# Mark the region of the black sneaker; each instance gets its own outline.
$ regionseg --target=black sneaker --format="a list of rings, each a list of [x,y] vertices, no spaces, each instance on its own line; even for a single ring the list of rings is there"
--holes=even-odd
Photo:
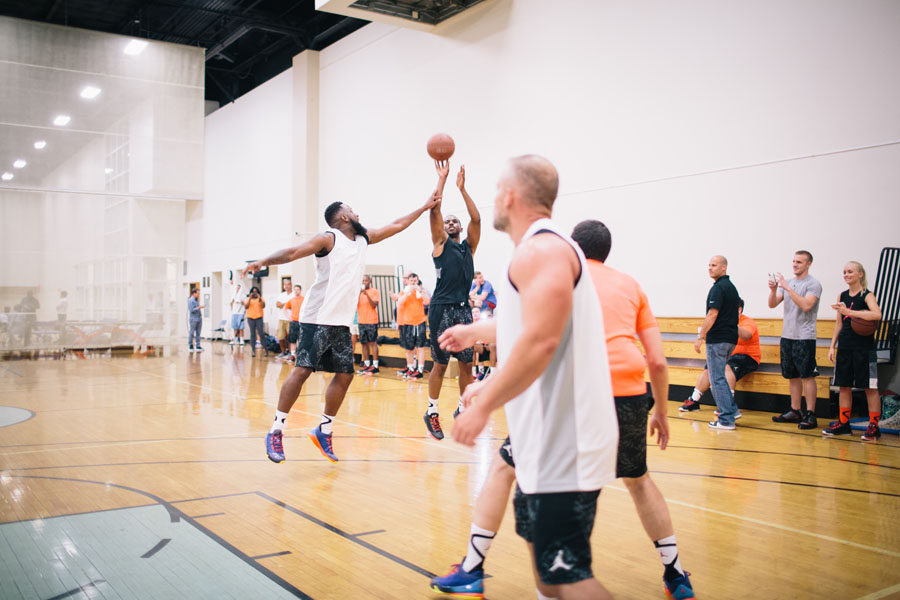
[[[372,365],[368,370],[369,373],[371,374],[375,374],[380,373],[379,367]]]
[[[410,367],[406,367],[402,370],[399,370],[396,372],[397,376],[406,378],[411,372],[412,371],[408,368]]]
[[[804,413],[804,417],[798,425],[798,429],[804,430],[813,429],[817,427],[817,420],[815,415],[812,411],[808,410]]]
[[[439,441],[443,439],[444,437],[439,420],[439,416],[438,413],[430,414],[426,412],[424,419],[429,433],[434,439]]]
[[[420,371],[416,370],[412,370],[406,378],[408,380],[419,380],[423,379],[423,373]]]
[[[877,441],[881,436],[880,428],[874,422],[869,422],[865,433],[861,437],[862,440],[867,441]]]
[[[696,401],[691,398],[687,398],[679,408],[679,411],[684,412],[689,412],[696,411],[700,410],[700,402]]]
[[[800,423],[802,419],[802,416],[799,410],[791,409],[781,415],[773,416],[771,421],[778,423]]]
[[[829,424],[828,428],[822,430],[822,434],[827,436],[844,435],[852,435],[852,430],[849,422],[843,423],[839,421],[834,421]]]

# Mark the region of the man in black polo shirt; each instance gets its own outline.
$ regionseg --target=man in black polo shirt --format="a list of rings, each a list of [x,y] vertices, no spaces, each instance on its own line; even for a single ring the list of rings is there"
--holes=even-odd
[[[473,348],[469,348],[457,353],[451,353],[440,348],[438,339],[444,331],[455,325],[473,323],[469,303],[469,290],[474,274],[473,256],[479,243],[481,230],[481,218],[477,207],[465,188],[465,168],[461,166],[456,182],[465,203],[470,220],[466,230],[466,238],[461,241],[462,226],[459,219],[452,215],[442,216],[440,201],[431,209],[430,219],[433,247],[432,257],[436,269],[437,281],[428,312],[433,366],[428,379],[429,403],[424,418],[429,433],[436,441],[444,438],[438,415],[438,402],[443,380],[451,354],[459,361],[459,388],[460,400],[465,389],[472,381]],[[439,177],[438,191],[442,191],[449,173],[449,162],[435,162]],[[461,401],[454,417],[461,408]]]
[[[706,341],[707,368],[710,380],[712,394],[719,411],[718,420],[709,423],[710,429],[735,430],[735,420],[738,410],[725,375],[726,364],[738,340],[739,296],[727,273],[727,258],[717,255],[710,259],[708,269],[709,276],[716,281],[708,293],[706,304],[707,313],[695,344],[696,353],[700,353],[701,345]]]

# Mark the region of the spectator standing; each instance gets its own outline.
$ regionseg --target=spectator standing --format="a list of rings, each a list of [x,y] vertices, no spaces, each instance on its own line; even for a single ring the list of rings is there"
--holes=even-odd
[[[818,374],[816,360],[816,331],[817,315],[822,289],[821,284],[808,273],[814,258],[809,251],[801,250],[794,254],[792,265],[794,277],[787,281],[780,272],[775,274],[769,280],[768,306],[774,308],[784,301],[784,312],[780,352],[782,376],[790,381],[791,409],[782,414],[771,417],[775,423],[798,423],[798,429],[812,429],[818,426],[815,415],[816,391],[815,378]],[[802,411],[801,403],[802,396],[806,397],[806,412]]]
[[[377,341],[379,320],[376,309],[380,301],[380,294],[378,290],[371,287],[371,279],[369,275],[363,275],[361,288],[358,299],[357,312],[359,335],[363,362],[362,367],[357,374],[375,374],[380,372],[378,366],[378,350]]]
[[[276,332],[276,337],[279,342],[281,352],[275,359],[286,359],[289,355],[289,343],[288,339],[290,330],[291,314],[291,310],[285,306],[292,296],[292,286],[290,277],[283,279],[283,290],[278,296],[276,300],[276,307],[278,310],[278,322]]]
[[[867,398],[869,421],[866,432],[862,436],[863,441],[877,441],[881,436],[879,425],[881,414],[881,402],[878,392],[877,361],[874,350],[874,337],[878,322],[883,316],[874,294],[867,289],[866,273],[860,262],[852,261],[844,265],[843,278],[849,287],[839,295],[838,302],[832,306],[837,312],[834,332],[829,350],[829,360],[835,364],[834,385],[839,387],[839,420],[832,422],[822,433],[826,435],[851,435],[849,419],[852,407],[852,388],[864,389]]]
[[[261,296],[259,288],[253,285],[248,296],[243,303],[246,310],[246,318],[249,325],[250,333],[251,356],[255,356],[256,352],[256,343],[260,344],[265,356],[268,356],[268,352],[265,342],[265,335],[263,329],[263,319],[264,315],[265,301]]]
[[[485,280],[483,274],[479,271],[474,272],[474,278],[469,292],[470,306],[477,307],[488,316],[493,312],[497,304],[497,298],[493,287],[491,283]]]
[[[193,287],[188,302],[189,330],[189,352],[202,352],[203,348],[200,345],[200,334],[202,326],[202,309],[206,307],[199,302],[199,289]]]
[[[397,373],[404,378],[419,380],[424,378],[425,349],[429,344],[427,333],[425,308],[430,302],[430,296],[415,273],[410,273],[406,279],[406,285],[396,297],[400,343],[406,352],[407,362],[406,370]]]
[[[23,333],[23,346],[26,348],[30,346],[31,336],[36,320],[36,312],[40,307],[40,303],[34,295],[32,290],[29,290],[18,306],[18,312],[22,313]]]
[[[289,329],[288,341],[290,345],[290,351],[289,360],[293,360],[296,355],[296,348],[300,334],[299,314],[304,300],[304,296],[302,296],[302,286],[295,284],[292,296],[285,305],[291,312],[291,319]]]
[[[230,343],[231,345],[244,344],[243,334],[245,319],[245,315],[246,309],[240,296],[243,284],[237,283],[233,294],[230,303],[231,314],[230,325],[233,331],[233,337]]]
[[[736,417],[738,412],[732,393],[725,375],[726,364],[738,341],[739,296],[727,273],[727,258],[718,254],[710,259],[708,267],[708,274],[715,282],[708,294],[706,302],[707,313],[695,343],[695,350],[698,354],[704,341],[706,345],[707,368],[714,400],[718,408],[718,419],[708,424],[711,429],[734,430]]]

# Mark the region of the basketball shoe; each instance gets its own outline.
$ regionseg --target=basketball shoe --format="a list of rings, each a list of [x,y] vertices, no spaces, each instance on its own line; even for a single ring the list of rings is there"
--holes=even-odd
[[[338,462],[338,459],[333,451],[331,434],[324,434],[321,430],[321,425],[309,431],[307,435],[311,441],[322,453],[327,459],[333,463]]]
[[[685,571],[683,576],[676,577],[669,581],[663,578],[667,597],[673,600],[693,600],[695,597],[689,577],[689,573]]]
[[[266,435],[266,452],[269,459],[277,464],[285,461],[285,457],[283,447],[283,436],[281,430],[276,430]]]
[[[479,567],[469,572],[464,571],[460,564],[454,564],[451,571],[447,575],[431,579],[430,586],[431,590],[448,594],[455,598],[470,599],[484,599],[484,588],[483,584],[484,574],[483,569]]]

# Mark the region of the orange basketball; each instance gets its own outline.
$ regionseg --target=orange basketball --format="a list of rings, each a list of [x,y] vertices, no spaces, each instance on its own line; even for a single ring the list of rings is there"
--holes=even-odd
[[[448,135],[444,133],[438,133],[430,137],[427,143],[427,152],[434,160],[444,161],[449,159],[453,154],[455,150],[455,144],[452,138]]]

